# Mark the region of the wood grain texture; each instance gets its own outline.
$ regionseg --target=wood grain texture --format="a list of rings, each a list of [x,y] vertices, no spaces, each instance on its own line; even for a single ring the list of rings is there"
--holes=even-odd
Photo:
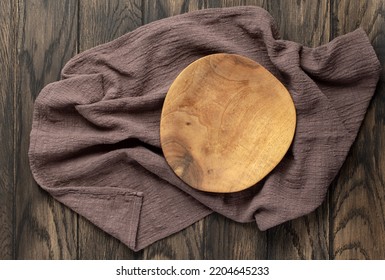
[[[16,231],[16,259],[73,259],[77,258],[76,251],[77,237],[76,216],[67,208],[63,206],[36,185],[30,172],[28,160],[29,136],[31,129],[33,106],[34,100],[44,85],[59,79],[61,69],[66,61],[75,54],[76,46],[77,14],[77,3],[71,0],[65,1],[19,1],[19,22],[18,31],[19,35],[16,86],[16,122],[15,135],[16,149],[15,153],[16,159],[16,215],[15,219]]]
[[[385,190],[385,75],[383,71],[377,90],[357,139],[338,177],[332,185],[328,200],[315,212],[265,232],[259,232],[255,224],[241,224],[233,222],[217,214],[213,214],[180,232],[159,241],[138,253],[133,252],[83,219],[77,220],[77,215],[58,203],[36,185],[30,173],[27,154],[32,113],[32,103],[44,85],[59,79],[59,73],[65,62],[77,52],[107,41],[113,39],[139,25],[172,15],[204,8],[244,5],[261,5],[269,11],[278,22],[283,39],[293,40],[311,46],[316,46],[361,26],[367,32],[383,66],[385,68],[384,4],[382,0],[359,1],[347,0],[311,1],[281,0],[204,0],[114,1],[78,0],[52,1],[37,0],[31,1],[0,1],[0,80],[0,131],[1,135],[0,156],[0,259],[17,258],[22,259],[112,259],[116,258],[157,259],[295,259],[385,259],[385,213],[384,208]]]
[[[79,10],[79,53],[100,44],[110,41],[140,26],[142,22],[141,0],[113,1],[93,1],[80,1]],[[82,217],[79,217],[78,230],[79,237],[78,250],[80,259],[131,259],[136,258],[141,254],[135,254],[119,241],[110,236]]]
[[[224,259],[233,260],[250,260],[267,259],[267,245],[268,245],[266,233],[259,230],[255,223],[249,223],[241,224],[228,219],[216,213],[214,213],[205,219],[204,234],[205,232],[203,258],[211,260],[219,260]]]
[[[238,6],[247,5],[251,5],[262,6],[265,0],[158,0],[154,1],[148,0],[144,0],[144,4],[143,7],[144,11],[143,24],[167,17],[185,13],[198,10],[209,8],[217,8]]]
[[[264,0],[209,0],[195,1],[191,0],[193,1],[188,1],[188,4],[189,10],[201,9],[212,8],[232,7],[239,6],[244,6],[248,5],[261,6],[263,5]]]
[[[231,54],[214,54],[202,58],[188,65],[178,76],[169,88],[163,105],[160,126],[160,137],[162,149],[166,160],[176,174],[191,187],[203,191],[219,193],[227,193],[241,191],[254,185],[266,176],[282,159],[291,144],[294,134],[296,123],[296,113],[293,101],[288,91],[272,74],[259,64],[243,56]]]
[[[204,254],[204,239],[203,230],[204,224],[203,220],[201,220],[181,231],[164,239],[157,242],[145,249],[143,251],[142,259],[167,260],[198,260],[203,258]]]
[[[142,23],[145,24],[149,23],[153,21],[172,16],[180,14],[201,8],[203,6],[195,0],[196,4],[190,11],[189,2],[191,1],[185,0],[157,0],[153,1],[149,0],[143,0],[143,19]]]
[[[319,1],[307,0],[302,1],[292,0],[281,0],[277,1],[266,1],[263,5],[264,8],[269,11],[275,20],[279,28],[279,33],[282,39],[288,40],[300,43],[306,46],[313,47],[329,42],[330,36],[330,0]]]
[[[328,198],[323,205],[313,213],[278,226],[268,231],[268,259],[292,260],[299,259],[317,259],[324,260],[330,258],[329,251],[329,234],[328,221],[329,217],[328,204]]]
[[[14,120],[14,68],[16,57],[15,49],[16,39],[16,34],[13,33],[17,18],[16,10],[12,1],[0,1],[0,71],[4,79],[1,79],[0,88],[0,137],[1,141],[0,150],[0,259],[12,259],[14,254],[13,249],[13,233],[14,213],[13,209],[14,205]]]
[[[385,259],[385,140],[385,73],[383,69],[377,89],[357,138],[339,175],[333,188],[332,199],[332,222],[331,226],[333,246],[333,258],[338,259]],[[333,5],[333,36],[335,37],[361,27],[365,30],[368,35],[384,69],[385,63],[385,5],[382,0],[376,1],[335,1]]]
[[[269,259],[329,259],[329,203],[327,198],[324,202],[315,212],[303,217],[286,223],[268,231],[268,245]],[[288,1],[266,1],[264,6],[275,19],[279,27],[280,33],[282,38],[288,40],[298,42],[310,47],[318,46],[329,41],[330,35],[330,5],[329,1],[299,1],[292,0]]]
[[[88,1],[79,1],[79,53],[90,48],[110,41],[142,25],[142,1],[138,0],[130,0],[120,1],[116,0],[110,1],[105,1],[92,0]]]

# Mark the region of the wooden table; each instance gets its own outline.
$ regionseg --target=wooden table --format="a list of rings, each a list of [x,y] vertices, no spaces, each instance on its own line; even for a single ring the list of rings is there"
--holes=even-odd
[[[368,34],[383,66],[385,62],[385,5],[382,0],[362,1],[343,0],[339,1],[256,0],[232,1],[160,1],[141,0],[111,1],[45,1],[41,0],[25,1],[0,1],[0,121],[1,142],[0,149],[0,259],[385,259],[385,75],[383,71],[375,94],[359,134],[339,174],[332,184],[327,197],[322,206],[313,213],[264,232],[259,232],[255,224],[239,224],[214,214],[176,234],[135,253],[53,199],[35,184],[30,172],[27,155],[32,112],[34,100],[44,85],[59,79],[60,70],[73,55],[96,45],[109,41],[146,23],[162,18],[198,9],[238,5],[259,5],[268,10],[277,21],[283,38],[302,43],[308,46],[317,46],[361,26]]]

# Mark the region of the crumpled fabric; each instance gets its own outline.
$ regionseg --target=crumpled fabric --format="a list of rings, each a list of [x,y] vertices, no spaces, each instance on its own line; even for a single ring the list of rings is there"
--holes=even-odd
[[[30,166],[36,182],[56,199],[136,251],[185,228],[215,211],[237,222],[256,222],[260,230],[265,230],[314,211],[323,201],[329,185],[341,167],[356,136],[376,87],[380,71],[380,64],[367,36],[362,29],[341,36],[324,45],[314,48],[305,47],[298,43],[280,39],[273,18],[261,8],[253,6],[202,10],[168,18],[145,25],[110,42],[81,53],[70,60],[63,69],[61,80],[45,86],[35,101],[29,152]],[[292,97],[297,111],[297,125],[293,142],[288,152],[275,169],[259,183],[243,191],[226,194],[206,193],[192,188],[179,179],[167,164],[161,149],[159,135],[160,115],[164,99],[169,87],[181,70],[197,59],[213,53],[232,53],[248,57],[265,67],[285,85]]]

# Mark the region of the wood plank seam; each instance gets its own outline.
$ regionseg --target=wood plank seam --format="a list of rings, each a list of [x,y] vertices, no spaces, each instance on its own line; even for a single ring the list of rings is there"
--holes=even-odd
[[[20,17],[20,10],[19,6],[20,4],[18,0],[14,0],[13,10],[12,17],[14,22],[13,27],[14,32],[13,39],[14,43],[13,54],[14,64],[15,66],[13,70],[13,121],[13,152],[12,150],[13,158],[13,187],[12,185],[13,193],[13,218],[12,216],[13,223],[12,227],[13,235],[13,245],[12,243],[13,250],[12,254],[13,254],[12,258],[16,260],[16,208],[17,210],[16,201],[16,182],[17,178],[16,167],[17,162],[16,153],[16,147],[17,143],[16,142],[17,132],[16,128],[17,114],[17,107],[16,109],[17,101],[17,96],[16,92],[17,84],[17,75],[18,75],[16,66],[18,53],[17,52],[18,38],[19,38],[18,34],[18,30],[17,26],[19,25]]]

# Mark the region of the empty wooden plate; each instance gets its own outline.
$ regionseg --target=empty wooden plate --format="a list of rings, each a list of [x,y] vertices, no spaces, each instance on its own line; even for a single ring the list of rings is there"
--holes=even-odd
[[[256,62],[242,56],[230,54],[214,54],[199,59],[188,66],[181,72],[171,86],[166,96],[162,111],[160,127],[160,134],[161,146],[166,160],[177,176],[192,187],[203,191],[223,193],[240,191],[254,185],[268,174],[281,161],[292,142],[296,124],[296,112],[291,96],[284,86],[267,70]]]

